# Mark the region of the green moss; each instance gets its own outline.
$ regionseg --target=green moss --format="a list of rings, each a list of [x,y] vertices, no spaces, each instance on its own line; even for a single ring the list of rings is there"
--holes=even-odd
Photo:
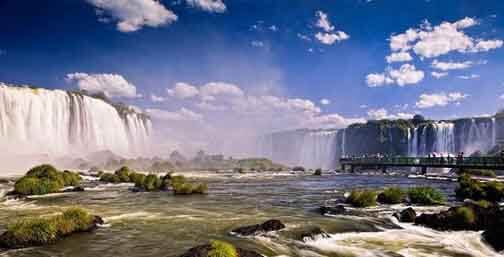
[[[459,185],[455,191],[457,198],[461,200],[467,199],[480,200],[486,200],[492,202],[497,202],[501,201],[504,197],[504,184],[499,182],[494,181],[488,182],[481,182],[477,180],[471,178],[468,174],[463,174],[459,179]]]
[[[350,204],[355,207],[366,207],[375,206],[376,204],[377,195],[375,191],[369,190],[353,190],[350,195],[347,199],[347,203]]]
[[[208,257],[238,257],[238,253],[235,247],[231,244],[226,242],[216,240],[212,240],[210,244],[212,249],[208,252]]]
[[[466,207],[458,207],[455,211],[454,218],[459,222],[462,224],[474,224],[476,220],[476,216],[472,208]]]
[[[465,169],[462,171],[466,174],[472,175],[473,176],[488,177],[495,178],[496,176],[495,171],[491,170],[486,170],[474,169],[476,170],[469,169]]]
[[[401,188],[397,187],[390,187],[392,188],[387,188],[382,192],[378,195],[378,200],[380,203],[391,204],[397,204],[403,202],[406,196],[406,194]]]
[[[65,186],[78,186],[81,180],[80,176],[76,173],[69,171],[61,172],[52,166],[47,164],[34,167],[28,171],[25,176],[16,181],[14,190],[17,194],[26,195],[40,195],[57,192]]]
[[[428,205],[437,204],[441,204],[445,202],[445,198],[441,192],[431,187],[415,187],[408,190],[408,196],[411,202],[411,203],[416,204]]]
[[[187,181],[184,176],[173,176],[171,179],[171,184],[174,194],[178,195],[197,194],[206,194],[208,190],[208,189],[207,185],[203,183],[196,185]]]
[[[5,242],[2,243],[11,247],[16,248],[28,246],[34,246],[48,244],[53,242],[60,238],[76,232],[87,231],[93,224],[93,216],[86,211],[80,208],[71,208],[58,215],[56,215],[45,218],[25,218],[7,226],[7,231],[4,237]]]
[[[118,177],[121,182],[126,183],[130,182],[130,174],[132,171],[126,166],[122,166],[122,167],[115,171],[114,174]]]
[[[143,189],[147,191],[155,191],[160,190],[162,185],[162,181],[158,176],[151,174],[145,178],[143,185]]]

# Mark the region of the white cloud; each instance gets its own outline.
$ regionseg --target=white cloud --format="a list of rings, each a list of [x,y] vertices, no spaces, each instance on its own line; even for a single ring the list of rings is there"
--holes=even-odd
[[[391,36],[390,41],[390,47],[392,51],[406,51],[412,49],[419,56],[423,58],[431,58],[443,55],[453,51],[457,51],[462,53],[471,52],[478,52],[487,51],[502,47],[503,42],[500,40],[491,40],[475,39],[467,35],[463,30],[479,24],[476,20],[472,18],[467,17],[458,21],[452,23],[448,22],[443,22],[436,26],[425,25],[418,28],[411,28],[400,34]]]
[[[469,95],[458,92],[453,92],[449,93],[441,92],[442,93],[425,94],[421,94],[418,101],[416,103],[416,107],[421,108],[430,108],[438,106],[442,106],[440,107],[446,106],[451,103],[455,103],[456,104],[460,102],[462,100],[469,96]]]
[[[424,76],[424,72],[420,70],[417,70],[415,66],[410,64],[404,64],[397,70],[393,69],[389,69],[386,73],[378,73],[368,74],[366,78],[366,82],[369,87],[376,87],[395,83],[400,86],[403,86],[411,84],[416,84],[423,80]]]
[[[172,23],[178,19],[177,15],[168,9],[160,2],[153,0],[85,0],[100,10],[97,14],[105,12],[118,21],[117,25],[117,29],[122,32],[132,32],[141,29],[143,26],[156,27]]]
[[[309,36],[299,33],[297,34],[298,38],[299,38],[306,41],[311,41],[311,38]]]
[[[382,86],[386,84],[390,84],[394,83],[394,81],[386,75],[382,73],[374,73],[372,74],[368,74],[366,78],[366,82],[369,87],[375,87]]]
[[[136,86],[127,81],[124,77],[118,74],[98,74],[76,73],[66,74],[65,80],[71,83],[75,83],[81,90],[85,90],[91,93],[98,93],[102,92],[108,97],[118,97],[133,98],[138,97],[136,90]]]
[[[470,68],[473,64],[474,63],[470,61],[460,62],[441,62],[437,60],[434,60],[431,65],[432,68],[437,69],[444,71],[460,69],[465,69]]]
[[[184,108],[180,108],[179,110],[172,112],[164,110],[158,109],[147,109],[146,111],[152,118],[165,121],[200,121],[203,119],[203,115],[192,111],[188,109]]]
[[[186,2],[190,5],[194,7],[196,7],[208,12],[223,13],[226,11],[226,6],[222,0],[186,0]]]
[[[323,99],[320,100],[320,104],[324,105],[328,105],[332,102],[328,99],[323,98]]]
[[[329,20],[327,14],[321,11],[317,11],[316,14],[317,18],[318,18],[316,23],[315,26],[322,29],[323,31],[324,32],[319,32],[315,34],[315,38],[320,42],[327,45],[331,45],[337,42],[349,39],[350,37],[349,35],[342,31],[338,31],[334,32],[334,27]]]
[[[386,59],[388,63],[397,62],[405,62],[410,61],[413,59],[411,55],[407,52],[399,52],[395,53],[391,53],[388,57],[387,55]]]
[[[175,84],[175,85],[172,89],[168,89],[167,91],[168,95],[181,99],[191,98],[197,96],[199,93],[199,91],[196,87],[186,83],[180,82],[179,82]]]
[[[225,96],[236,97],[240,97],[244,95],[244,93],[239,87],[235,85],[230,83],[220,82],[211,82],[206,84],[200,88],[200,95],[203,100],[208,101],[212,101],[216,99],[216,97],[222,96],[227,97]]]
[[[270,30],[275,32],[278,31],[278,27],[275,25],[271,25],[269,28]]]
[[[264,47],[264,42],[255,40],[251,42],[251,45],[254,47]]]
[[[435,79],[439,79],[448,75],[448,72],[438,72],[434,71],[432,72],[431,73],[432,77],[437,78]]]
[[[369,109],[367,113],[370,119],[376,120],[389,119],[410,119],[415,115],[410,113],[399,112],[395,114],[389,114],[387,110],[385,108],[381,108],[379,109]]]
[[[322,44],[331,45],[338,41],[338,42],[341,41],[346,40],[350,38],[349,35],[342,31],[338,31],[334,33],[326,33],[318,32],[315,36],[315,38],[321,42]]]
[[[331,25],[331,23],[328,18],[327,14],[321,11],[317,11],[316,14],[316,15],[318,18],[316,25],[317,27],[322,28],[325,32],[329,32],[334,30],[334,26]]]
[[[150,98],[152,102],[162,102],[166,100],[164,97],[155,95],[156,94],[151,94]]]
[[[457,76],[457,78],[464,79],[464,80],[468,80],[480,78],[480,75],[476,74],[473,74],[469,75],[463,75]]]

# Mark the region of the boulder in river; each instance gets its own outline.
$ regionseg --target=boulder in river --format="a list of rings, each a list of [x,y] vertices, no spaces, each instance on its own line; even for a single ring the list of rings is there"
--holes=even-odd
[[[399,212],[394,213],[394,215],[393,216],[397,218],[400,222],[404,222],[409,223],[415,222],[416,217],[416,213],[414,209],[410,207],[408,208],[403,210]]]
[[[216,240],[206,244],[194,247],[178,257],[209,257],[207,256],[216,257],[262,257],[264,256],[256,252],[238,248],[226,242],[218,241]]]
[[[326,232],[319,227],[311,227],[301,232],[298,239],[301,241],[312,240],[316,240],[322,238],[330,238],[331,236]]]
[[[259,234],[264,233],[281,230],[281,229],[285,228],[285,225],[279,220],[272,219],[265,222],[261,224],[257,224],[248,226],[240,227],[231,231],[234,233],[243,236],[247,236]]]
[[[467,202],[462,206],[456,207],[452,207],[446,211],[432,214],[422,214],[415,219],[415,224],[422,225],[438,230],[444,231],[447,230],[470,230],[477,231],[489,229],[495,226],[503,216],[503,211],[501,211],[499,207],[493,204],[488,204],[488,202]]]
[[[483,239],[491,246],[497,251],[501,251],[504,250],[504,219],[501,218],[499,222],[495,225],[490,227],[486,230],[484,232],[482,235]]]

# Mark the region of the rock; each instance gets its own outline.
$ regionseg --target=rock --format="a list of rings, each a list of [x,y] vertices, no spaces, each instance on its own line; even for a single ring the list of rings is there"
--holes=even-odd
[[[179,256],[180,257],[206,257],[208,256],[208,252],[212,250],[212,248],[211,244],[206,244],[204,245],[197,246],[195,247],[190,249],[185,253]],[[259,254],[256,252],[243,249],[239,248],[236,248],[237,254],[238,252],[238,257],[263,257],[263,255]]]
[[[477,231],[489,229],[495,227],[503,216],[503,212],[496,205],[482,206],[469,202],[462,206],[456,207],[452,207],[446,211],[433,214],[422,214],[415,219],[415,224],[422,225],[435,229],[443,231],[448,230],[470,230]]]
[[[488,228],[482,235],[483,239],[498,252],[504,250],[504,221],[501,217],[501,219],[498,224]]]
[[[298,238],[298,240],[302,241],[311,240],[315,240],[321,238],[330,238],[331,236],[319,227],[312,227],[305,231],[301,232],[301,233]]]
[[[321,206],[319,209],[320,214],[325,215],[346,215],[364,217],[376,216],[372,213],[363,211],[355,210],[350,210],[344,206],[342,205],[337,205],[335,206]]]
[[[414,209],[410,207],[406,209],[405,209],[400,212],[396,212],[393,216],[397,218],[400,222],[405,222],[410,223],[415,222],[416,217],[416,213]]]
[[[248,226],[241,227],[236,229],[232,230],[232,233],[235,233],[239,235],[246,236],[247,236],[264,233],[281,230],[281,229],[285,228],[285,226],[282,222],[278,220],[273,219],[265,222],[261,224],[259,224]]]
[[[84,187],[78,186],[76,187],[75,187],[68,189],[64,190],[63,192],[67,193],[68,192],[83,192],[85,191]]]

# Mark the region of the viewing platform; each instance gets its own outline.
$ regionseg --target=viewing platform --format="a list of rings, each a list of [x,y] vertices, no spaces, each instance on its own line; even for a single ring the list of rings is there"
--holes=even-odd
[[[339,162],[345,172],[347,167],[350,167],[350,172],[353,172],[355,167],[373,168],[382,169],[383,172],[386,172],[387,167],[417,167],[422,168],[422,173],[426,173],[427,168],[446,168],[471,169],[504,170],[504,158],[498,157],[354,157],[350,158],[341,158]]]

